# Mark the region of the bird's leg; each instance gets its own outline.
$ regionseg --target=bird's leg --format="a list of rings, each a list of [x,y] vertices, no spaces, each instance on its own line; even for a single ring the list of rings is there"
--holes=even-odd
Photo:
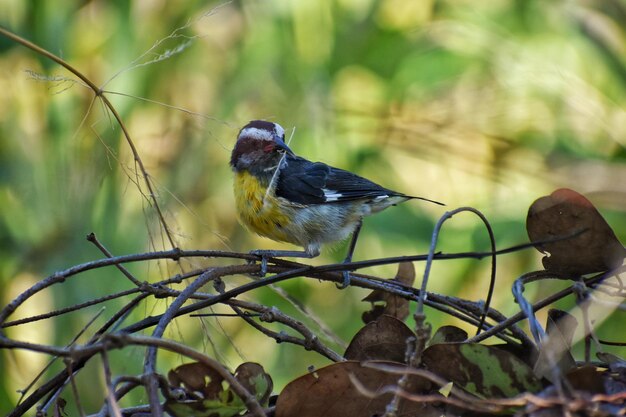
[[[342,263],[350,263],[352,260],[352,258],[358,238],[362,225],[362,218],[359,220],[353,233],[351,239],[347,255]],[[343,289],[349,286],[350,282],[350,271],[343,271],[342,276],[343,274],[343,282],[336,287],[340,289]]]
[[[267,259],[274,257],[284,257],[309,258],[314,258],[318,256],[320,252],[318,247],[309,247],[304,251],[275,250],[253,250],[249,252],[252,255],[258,255],[261,259],[261,267],[260,276],[263,277],[267,274]]]

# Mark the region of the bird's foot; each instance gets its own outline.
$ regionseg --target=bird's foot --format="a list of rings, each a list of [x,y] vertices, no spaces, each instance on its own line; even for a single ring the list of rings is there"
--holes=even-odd
[[[268,258],[288,257],[307,258],[313,258],[319,255],[319,248],[314,246],[314,247],[306,251],[299,251],[277,250],[253,250],[249,252],[250,255],[254,255],[260,258],[261,262],[261,266],[260,277],[264,277],[268,271]],[[248,263],[253,263],[257,261],[251,261]]]
[[[267,258],[272,256],[271,254],[264,250],[253,250],[248,253],[251,255],[255,255],[259,257],[260,257],[261,264],[261,268],[258,274],[259,277],[262,278],[267,274],[268,264]],[[256,263],[256,261],[252,260],[247,263],[251,264]]]
[[[344,271],[342,272],[343,280],[341,284],[336,284],[336,287],[339,289],[343,289],[347,288],[350,284],[351,279],[351,275],[349,271]]]

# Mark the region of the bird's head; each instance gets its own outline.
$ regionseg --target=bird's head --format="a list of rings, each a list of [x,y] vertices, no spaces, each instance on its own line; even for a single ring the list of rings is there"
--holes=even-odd
[[[285,152],[292,155],[294,154],[284,141],[285,133],[283,127],[276,123],[259,120],[255,120],[250,122],[241,129],[238,135],[237,141],[232,152],[230,163],[234,170],[247,169],[255,169],[262,170],[266,168],[275,167]]]

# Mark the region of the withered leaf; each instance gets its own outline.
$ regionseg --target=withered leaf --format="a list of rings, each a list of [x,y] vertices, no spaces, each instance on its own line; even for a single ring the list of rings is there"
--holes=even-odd
[[[361,362],[347,361],[330,365],[296,379],[288,384],[281,393],[278,398],[276,406],[276,417],[311,417],[382,416],[392,397],[391,393],[370,397],[359,391],[350,379],[351,375],[368,390],[377,391],[386,386],[396,385],[400,376],[361,365]],[[443,413],[430,404],[419,403],[401,399],[397,413],[397,417],[440,417]],[[424,393],[431,389],[431,382],[416,376],[410,376],[406,390],[415,394]],[[379,362],[383,364],[394,364],[390,362]]]
[[[400,320],[406,319],[409,314],[409,300],[399,296],[391,294],[382,290],[374,290],[362,300],[373,303],[378,302],[384,302],[385,306],[382,310],[380,306],[374,305],[370,311],[363,313],[362,318],[365,323],[375,320],[382,314],[390,315]],[[413,263],[409,262],[398,263],[398,270],[396,276],[389,281],[399,282],[407,286],[412,287],[415,280],[415,269]]]
[[[578,322],[573,316],[564,311],[555,309],[549,309],[546,329],[547,337],[539,347],[539,354],[534,366],[535,375],[540,378],[545,378],[554,383],[555,374],[552,370],[555,365],[562,375],[576,366],[576,362],[570,351],[572,341]]]
[[[462,342],[468,338],[467,332],[455,326],[449,325],[439,327],[431,338],[429,342],[430,345],[441,343],[451,343]]]
[[[380,305],[373,305],[371,309],[372,310],[364,311],[362,314],[362,321],[367,324],[376,320],[384,314],[385,308],[384,306]]]
[[[168,373],[168,381],[173,387],[182,388],[183,397],[168,398],[163,407],[168,414],[177,417],[233,417],[246,410],[245,404],[224,381],[223,377],[214,369],[198,362],[181,365]],[[244,363],[238,367],[234,375],[242,385],[261,402],[267,401],[272,389],[272,380],[258,363]]]
[[[345,352],[344,357],[349,360],[361,361],[368,360],[386,360],[404,363],[407,346],[407,338],[414,337],[414,333],[401,321],[389,315],[383,315],[375,321],[369,323],[362,328],[353,338]]]
[[[617,371],[613,369],[606,370],[591,365],[587,365],[570,371],[566,376],[566,378],[573,388],[580,391],[585,391],[594,394],[603,394],[612,395],[626,392],[626,375],[622,372]]]
[[[606,271],[621,266],[626,255],[626,250],[617,238],[611,228],[589,200],[577,192],[570,189],[558,189],[550,195],[539,198],[529,208],[526,224],[527,231],[531,242],[536,242],[535,247],[542,253],[549,253],[542,260],[545,269],[557,273],[570,275],[574,277],[590,273]]]
[[[194,362],[181,365],[174,369],[168,371],[168,380],[172,386],[184,388],[187,391],[193,393],[201,393],[203,399],[216,399],[223,390],[222,384],[223,378],[217,371],[199,362]]]
[[[235,378],[252,394],[254,395],[261,404],[265,404],[269,398],[273,388],[273,382],[271,376],[264,372],[264,368],[259,363],[247,362],[238,366],[234,374]]]
[[[456,385],[482,398],[511,397],[526,392],[538,392],[541,386],[531,369],[523,362],[512,354],[492,346],[487,346],[475,343],[458,343],[454,344],[434,344],[424,350],[422,362],[425,368],[452,382]]]
[[[604,385],[605,371],[591,365],[587,366],[583,366],[579,368],[571,370],[566,376],[567,381],[574,389],[588,392],[594,394],[606,394]]]

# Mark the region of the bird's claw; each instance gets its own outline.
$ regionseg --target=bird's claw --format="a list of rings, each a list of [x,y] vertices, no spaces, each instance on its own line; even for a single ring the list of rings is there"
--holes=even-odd
[[[267,256],[265,255],[261,255],[261,269],[259,273],[260,277],[263,278],[267,273],[268,266],[267,263]]]
[[[350,284],[351,279],[349,271],[344,271],[342,272],[343,280],[341,284],[336,284],[336,287],[339,289],[343,289],[347,288]]]
[[[260,257],[261,263],[261,268],[259,274],[259,275],[262,279],[267,273],[268,265],[267,257],[269,256],[267,253],[259,251],[250,251],[249,253],[256,256]],[[248,262],[249,264],[256,263],[256,261],[252,260]]]

